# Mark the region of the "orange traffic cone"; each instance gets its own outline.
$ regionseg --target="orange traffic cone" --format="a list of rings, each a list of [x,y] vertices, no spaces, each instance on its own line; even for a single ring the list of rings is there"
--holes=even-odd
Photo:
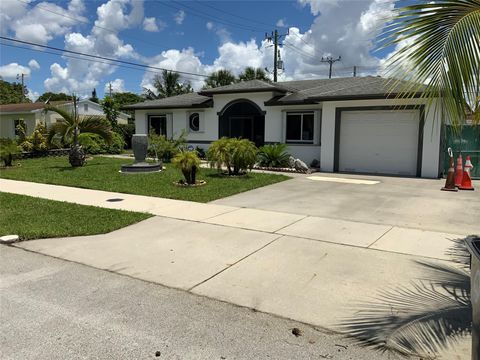
[[[471,160],[469,155],[467,155],[463,175],[461,186],[458,188],[461,190],[474,190],[470,174],[470,172],[473,167]]]
[[[453,154],[451,148],[448,148],[448,153],[450,157],[450,161],[449,168],[446,181],[445,186],[440,189],[443,191],[457,191],[459,190],[455,187],[455,183],[454,174],[455,173],[454,166],[454,161]]]
[[[456,187],[460,187],[462,182],[463,176],[463,161],[461,153],[460,153],[457,159],[457,163],[455,173],[455,185]]]

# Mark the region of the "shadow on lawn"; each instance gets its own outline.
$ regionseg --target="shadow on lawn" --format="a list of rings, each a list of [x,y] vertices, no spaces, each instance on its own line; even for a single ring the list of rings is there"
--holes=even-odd
[[[393,351],[406,356],[419,356],[423,358],[434,358],[439,351],[445,349],[454,344],[462,337],[471,333],[472,311],[470,300],[470,258],[463,239],[454,239],[451,246],[446,253],[459,267],[455,267],[431,261],[416,261],[420,272],[423,276],[415,280],[408,286],[400,286],[380,291],[372,301],[360,303],[354,307],[355,314],[351,317],[343,320],[340,325],[340,330],[346,333],[358,343],[383,351]]]

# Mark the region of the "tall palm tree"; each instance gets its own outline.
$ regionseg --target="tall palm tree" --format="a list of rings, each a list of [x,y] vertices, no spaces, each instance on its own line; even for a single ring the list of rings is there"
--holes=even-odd
[[[457,126],[463,123],[469,107],[479,111],[478,102],[480,79],[480,0],[423,0],[413,5],[399,8],[392,22],[386,27],[381,43],[382,47],[395,45],[400,48],[390,58],[387,63],[387,74],[400,80],[410,80],[399,96],[410,97],[415,95],[423,84],[427,86],[422,96],[426,98],[429,106],[433,105],[433,99],[439,98],[441,107],[453,125]],[[473,117],[480,124],[480,117],[477,112]]]
[[[264,70],[260,68],[246,67],[243,72],[239,76],[239,80],[242,81],[257,80],[270,81],[265,71],[266,70]]]
[[[147,99],[159,99],[187,93],[193,92],[193,90],[189,83],[180,83],[181,78],[180,74],[176,72],[165,70],[163,70],[161,75],[155,75],[153,84],[159,94],[157,95],[152,91],[150,89],[144,88],[145,95]]]
[[[235,83],[237,79],[236,78],[231,71],[222,69],[219,70],[214,72],[210,74],[210,76],[206,79],[204,89],[216,88],[217,87],[229,85]]]
[[[82,166],[84,165],[86,156],[85,152],[79,144],[78,137],[80,133],[87,133],[96,134],[103,138],[106,142],[111,142],[112,138],[112,131],[111,127],[102,116],[97,116],[93,115],[87,116],[80,116],[77,111],[77,104],[76,97],[73,97],[73,108],[72,112],[68,112],[63,108],[48,106],[45,108],[45,112],[51,111],[56,113],[62,117],[62,120],[55,123],[50,127],[47,139],[50,143],[55,136],[60,137],[63,143],[71,144],[71,148],[69,158],[70,163],[73,167]]]

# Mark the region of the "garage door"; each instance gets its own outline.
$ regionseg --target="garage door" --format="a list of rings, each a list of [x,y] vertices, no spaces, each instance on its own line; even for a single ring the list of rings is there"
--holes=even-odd
[[[377,110],[375,111],[342,111],[340,125],[338,170],[346,172],[373,173],[412,176],[417,175],[417,162],[419,127],[419,110],[389,110],[383,111]]]

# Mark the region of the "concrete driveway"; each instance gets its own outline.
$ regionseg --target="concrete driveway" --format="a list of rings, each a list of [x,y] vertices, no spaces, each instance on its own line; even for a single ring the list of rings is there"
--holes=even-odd
[[[295,178],[291,180],[218,200],[213,202],[214,204],[261,209],[282,212],[376,224],[388,225],[450,233],[467,234],[480,233],[480,226],[476,218],[480,212],[480,181],[473,181],[477,191],[444,192],[439,189],[444,185],[445,179],[425,179],[316,173]]]

